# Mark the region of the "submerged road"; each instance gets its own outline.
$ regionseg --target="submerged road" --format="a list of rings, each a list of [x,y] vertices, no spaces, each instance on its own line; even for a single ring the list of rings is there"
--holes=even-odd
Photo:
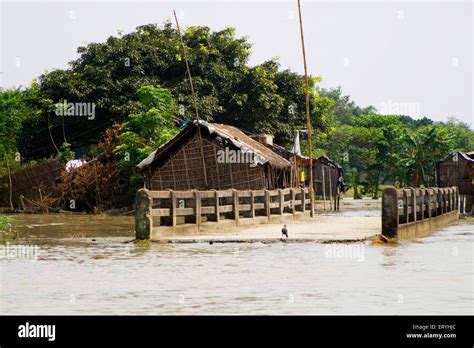
[[[379,210],[367,210],[363,211],[342,212],[327,214],[317,214],[314,219],[310,219],[286,222],[287,228],[289,232],[289,239],[283,238],[286,242],[352,242],[364,240],[368,238],[381,234],[381,222]],[[261,242],[265,243],[280,242],[282,236],[281,231],[283,223],[275,224],[265,224],[237,227],[230,224],[223,226],[219,229],[196,233],[176,234],[164,237],[162,241],[171,243],[210,242]]]

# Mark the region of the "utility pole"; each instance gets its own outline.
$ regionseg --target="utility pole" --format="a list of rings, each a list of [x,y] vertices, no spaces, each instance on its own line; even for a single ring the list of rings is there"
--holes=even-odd
[[[309,154],[309,159],[310,171],[309,169],[310,176],[309,191],[311,203],[311,217],[314,217],[314,193],[313,170],[312,147],[312,133],[310,112],[309,95],[309,79],[307,71],[307,67],[305,50],[303,29],[300,0],[298,0],[298,4],[299,22],[301,38],[302,51],[304,66],[305,77],[306,93],[306,111],[307,131]]]

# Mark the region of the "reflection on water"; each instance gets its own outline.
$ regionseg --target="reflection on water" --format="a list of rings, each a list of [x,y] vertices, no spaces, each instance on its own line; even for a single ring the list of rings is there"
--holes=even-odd
[[[367,243],[363,249],[363,260],[337,253],[339,249],[335,248],[328,258],[328,245],[314,243],[302,244],[189,244],[163,245],[155,243],[127,244],[133,237],[133,219],[120,217],[63,216],[57,215],[41,216],[16,216],[15,223],[19,228],[23,244],[32,243],[40,247],[37,261],[18,258],[0,258],[0,314],[333,314],[415,314],[420,313],[473,314],[473,249],[472,238],[474,225],[462,222],[413,242],[404,242],[394,246],[373,246]]]

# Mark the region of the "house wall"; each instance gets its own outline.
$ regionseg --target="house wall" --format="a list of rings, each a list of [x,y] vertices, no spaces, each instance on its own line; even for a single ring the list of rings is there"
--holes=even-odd
[[[457,157],[457,161],[454,160],[454,155],[444,161],[439,163],[437,168],[438,184],[439,187],[448,187],[455,186],[459,187],[460,194],[465,195],[474,195],[474,186],[473,182],[474,178],[474,166],[463,157],[459,155]]]
[[[313,173],[315,184],[315,190],[317,196],[323,196],[323,176],[322,169],[324,165],[324,190],[326,196],[329,197],[330,195],[335,196],[338,194],[338,188],[339,170],[333,166],[329,166],[318,161],[314,161],[313,166],[314,169]]]
[[[260,165],[253,167],[248,163],[218,163],[217,156],[219,149],[225,150],[224,144],[220,144],[206,137],[201,137],[202,145],[202,153],[200,146],[199,136],[196,131],[175,154],[171,155],[165,163],[148,174],[150,176],[149,185],[152,190],[164,190],[168,189],[179,190],[200,189],[198,190],[215,189],[227,189],[231,188],[240,189],[260,189],[264,188],[264,167]],[[205,182],[205,171],[207,178],[207,188]]]
[[[458,154],[456,162],[453,155],[444,161],[438,163],[437,170],[438,187],[444,187],[455,186],[459,187],[459,192],[461,196],[461,205],[460,209],[461,213],[468,213],[466,214],[474,213],[474,207],[473,203],[474,199],[474,164],[469,162],[462,156]]]

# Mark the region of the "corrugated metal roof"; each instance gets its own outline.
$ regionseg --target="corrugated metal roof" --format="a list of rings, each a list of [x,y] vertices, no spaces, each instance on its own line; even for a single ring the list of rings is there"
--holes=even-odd
[[[277,154],[263,144],[245,134],[239,129],[235,127],[227,125],[203,122],[201,121],[202,125],[208,128],[210,132],[216,132],[220,136],[230,141],[243,152],[252,152],[259,156],[263,161],[263,163],[268,162],[274,166],[281,167],[289,167],[291,166],[290,162]]]
[[[469,162],[473,162],[474,164],[474,151],[465,153],[458,151],[454,151],[437,163],[439,163],[443,162],[449,159],[455,155],[456,153],[461,156]]]

